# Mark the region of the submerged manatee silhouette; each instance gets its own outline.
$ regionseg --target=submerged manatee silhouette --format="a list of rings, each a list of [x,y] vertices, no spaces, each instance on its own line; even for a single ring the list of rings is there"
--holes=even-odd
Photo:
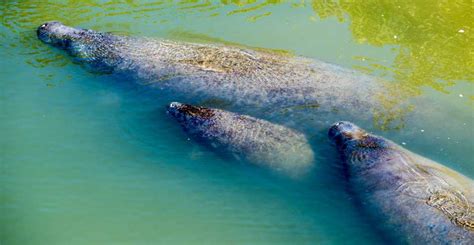
[[[245,115],[238,114],[223,110],[201,107],[173,102],[168,107],[168,112],[180,123],[184,130],[197,139],[209,146],[216,148],[257,165],[264,166],[271,169],[293,177],[300,177],[308,172],[314,164],[314,154],[305,136],[293,130],[280,125],[273,124],[267,121],[258,119]]]
[[[381,107],[380,98],[386,91],[385,83],[368,76],[330,64],[312,59],[285,55],[269,52],[212,44],[198,44],[156,39],[127,37],[66,26],[58,22],[46,22],[37,29],[38,38],[44,42],[67,51],[77,61],[95,71],[117,74],[134,80],[138,83],[162,89],[177,96],[173,100],[184,100],[189,102],[202,104],[204,100],[224,101],[232,110],[270,120],[296,128],[301,131],[314,133],[314,126],[326,127],[328,120],[337,120],[337,115],[350,115],[365,121],[371,120],[374,111],[379,111]]]
[[[348,171],[350,186],[365,208],[379,224],[397,239],[402,239],[402,243],[417,244],[474,244],[474,183],[470,178],[430,160],[415,154],[388,140],[368,133],[350,122],[338,122],[329,129],[329,136],[336,144],[341,154]]]

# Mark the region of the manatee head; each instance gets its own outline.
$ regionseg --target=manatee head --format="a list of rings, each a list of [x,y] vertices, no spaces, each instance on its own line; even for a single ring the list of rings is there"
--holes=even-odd
[[[178,102],[172,102],[167,108],[167,112],[177,120],[182,125],[188,128],[194,127],[198,127],[202,125],[209,124],[212,120],[213,115],[214,117],[215,112],[214,110],[207,108],[195,106],[187,104],[183,104]]]
[[[349,168],[353,170],[366,170],[372,168],[378,164],[382,163],[387,156],[387,154],[391,149],[391,142],[381,137],[370,134],[353,123],[342,121],[332,125],[328,133],[329,138],[335,143],[343,158],[348,165]]]
[[[37,37],[43,42],[67,51],[71,56],[76,57],[79,62],[93,64],[95,69],[102,72],[105,68],[110,69],[120,61],[120,56],[116,49],[118,38],[110,34],[97,32],[92,30],[70,27],[56,21],[51,21],[40,25],[37,29]]]
[[[70,46],[71,42],[75,42],[80,41],[87,32],[91,32],[92,31],[83,29],[75,28],[64,25],[60,22],[54,21],[44,23],[37,28],[37,35],[39,39],[45,43],[64,49],[66,49]]]

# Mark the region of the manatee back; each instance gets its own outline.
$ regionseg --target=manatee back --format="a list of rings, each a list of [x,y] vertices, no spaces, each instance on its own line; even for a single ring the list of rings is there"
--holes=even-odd
[[[128,75],[132,73],[138,82],[149,86],[169,89],[175,92],[177,99],[199,104],[204,101],[213,100],[225,101],[229,109],[288,125],[306,131],[305,125],[309,125],[308,130],[316,125],[312,122],[320,122],[321,126],[331,120],[346,114],[353,114],[355,108],[370,108],[359,113],[368,113],[358,117],[363,118],[370,118],[373,112],[379,108],[378,96],[383,90],[382,85],[373,78],[333,65],[312,59],[219,45],[189,43],[149,39],[139,39],[122,46],[123,61],[115,71]]]
[[[426,204],[437,209],[448,219],[454,224],[470,232],[474,235],[474,181],[471,179],[451,169],[433,161],[415,154],[412,154],[412,158],[415,165],[422,173],[426,174],[426,178],[430,180],[430,183],[437,183],[432,185],[426,198]]]
[[[377,166],[371,169],[362,176],[356,176],[353,183],[366,190],[359,189],[360,196],[366,204],[366,208],[389,234],[393,234],[396,239],[401,239],[411,244],[416,244],[421,242],[437,244],[453,243],[458,244],[472,244],[474,240],[474,204],[472,196],[473,184],[472,180],[446,167],[401,148],[393,143],[393,147],[387,151]],[[403,234],[401,238],[396,234]]]
[[[240,159],[244,159],[250,163],[266,167],[291,176],[297,176],[308,172],[314,162],[314,154],[305,136],[291,129],[259,119],[226,111],[215,109],[212,117],[194,129],[195,133],[209,145],[215,148],[223,149]]]

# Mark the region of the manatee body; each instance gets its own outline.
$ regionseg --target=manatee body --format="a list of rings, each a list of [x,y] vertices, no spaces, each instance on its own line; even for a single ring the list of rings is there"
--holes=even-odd
[[[314,162],[314,154],[305,136],[302,134],[286,127],[274,124],[267,121],[223,110],[201,107],[173,102],[168,107],[168,113],[174,117],[181,125],[184,130],[195,138],[211,147],[219,149],[224,152],[229,153],[238,158],[254,164],[267,167],[292,177],[300,177],[310,170]]]
[[[381,84],[370,77],[333,65],[312,59],[219,45],[187,43],[156,39],[127,37],[66,26],[58,22],[47,22],[37,29],[38,38],[44,42],[65,50],[79,62],[96,71],[116,74],[130,78],[141,84],[167,90],[176,95],[175,99],[198,103],[205,101],[224,101],[229,109],[252,115],[257,115],[261,118],[272,119],[277,118],[279,123],[292,124],[301,128],[311,120],[325,126],[335,113],[356,115],[362,118],[370,118],[379,103],[378,99],[383,88]],[[365,108],[356,113],[354,108]],[[300,123],[303,119],[306,123]],[[313,125],[307,127],[312,129]]]
[[[444,166],[413,153],[392,142],[381,137],[370,134],[350,122],[338,122],[332,126],[329,132],[329,136],[336,144],[346,165],[351,188],[360,200],[366,211],[372,214],[378,224],[391,235],[403,243],[416,244],[474,244],[474,182],[469,178]]]

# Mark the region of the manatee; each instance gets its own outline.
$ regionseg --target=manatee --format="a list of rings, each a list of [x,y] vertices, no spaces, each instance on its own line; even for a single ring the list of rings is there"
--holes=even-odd
[[[371,120],[372,112],[380,109],[380,97],[385,89],[384,83],[354,71],[313,59],[217,44],[200,44],[158,39],[122,36],[66,26],[58,22],[46,22],[37,29],[38,38],[43,42],[64,50],[78,62],[93,71],[113,74],[145,86],[157,88],[169,94],[175,95],[174,99],[200,104],[204,101],[224,101],[228,105],[227,109],[295,127],[300,130],[314,130],[315,125],[327,125],[328,120],[337,120],[335,115],[350,114],[364,120]],[[364,108],[364,110],[355,110],[355,108]]]
[[[337,122],[329,130],[329,137],[336,145],[346,166],[350,189],[357,197],[363,208],[383,230],[397,242],[412,244],[474,244],[474,182],[469,178],[440,164],[409,151],[389,140],[369,133],[349,122]]]
[[[224,152],[253,164],[266,167],[281,173],[294,177],[300,177],[306,174],[312,168],[314,161],[314,155],[306,137],[302,134],[293,130],[280,125],[274,124],[264,120],[223,110],[196,106],[174,102],[167,107],[168,113],[174,117],[180,124],[184,130],[194,138],[213,148],[217,148],[220,152]]]

